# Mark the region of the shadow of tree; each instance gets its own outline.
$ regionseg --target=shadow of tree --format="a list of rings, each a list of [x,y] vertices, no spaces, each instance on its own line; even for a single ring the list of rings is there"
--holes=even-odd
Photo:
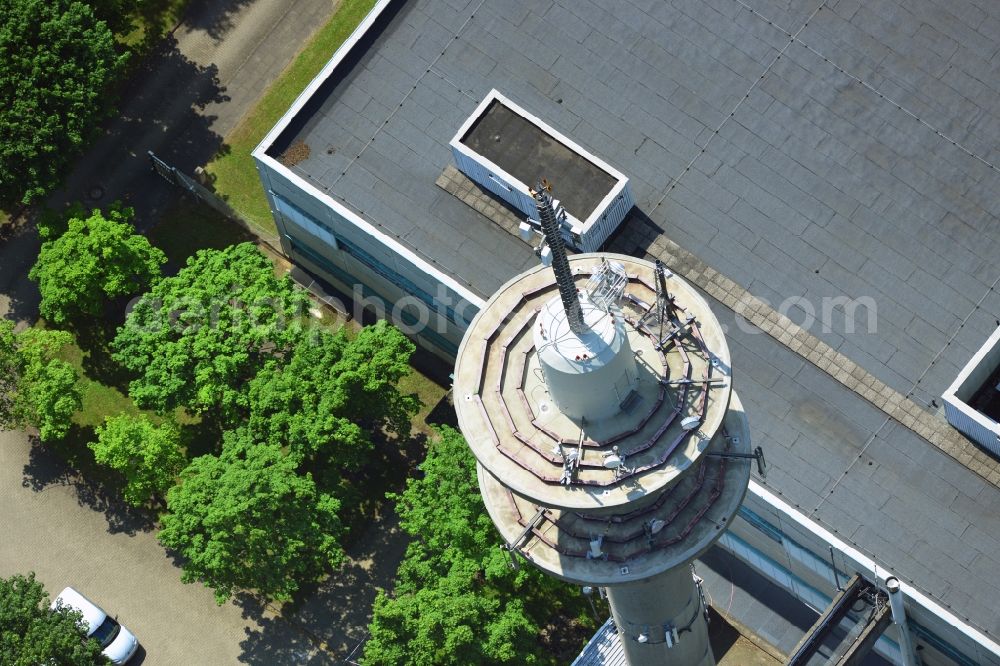
[[[257,630],[244,629],[246,636],[240,643],[241,653],[239,661],[243,663],[262,666],[271,666],[275,664],[307,664],[311,666],[332,665],[341,662],[329,653],[322,650],[306,635],[296,630],[286,621],[278,617],[263,617],[257,620]]]
[[[247,632],[247,639],[240,644],[243,650],[241,662],[258,664],[289,663],[344,663],[349,658],[357,660],[362,650],[377,588],[391,589],[396,572],[405,552],[408,541],[406,534],[400,529],[394,512],[390,508],[373,517],[364,533],[359,535],[347,548],[348,561],[324,581],[302,588],[294,601],[283,606],[278,617],[270,619],[262,616],[264,610],[257,601],[240,603],[246,617],[258,619],[259,629]],[[295,661],[290,659],[308,646],[314,649],[307,660]],[[289,631],[300,637],[287,643]],[[317,661],[321,656],[314,650],[325,650],[325,658]]]
[[[320,487],[338,496],[342,503],[341,517],[347,530],[345,545],[366,534],[373,520],[379,520],[386,504],[385,495],[391,492],[400,492],[405,488],[406,480],[417,471],[417,466],[425,457],[428,436],[422,433],[415,433],[408,439],[400,440],[377,432],[373,434],[374,450],[367,462],[356,472],[345,476],[335,460],[311,470]]]
[[[182,447],[186,452],[189,461],[199,456],[209,454],[217,455],[221,452],[222,430],[222,425],[209,414],[204,414],[198,422],[180,425],[180,442]]]
[[[222,137],[211,129],[215,116],[203,114],[208,105],[228,100],[220,83],[216,65],[199,65],[179,51],[176,38],[168,34],[132,72],[132,76],[122,87],[123,104],[119,114],[103,123],[97,138],[79,160],[65,182],[64,187],[50,198],[49,207],[63,209],[73,201],[82,201],[86,207],[105,207],[117,200],[136,209],[135,225],[140,232],[145,232],[179,194],[178,190],[154,173],[150,167],[147,151],[152,151],[168,163],[190,174],[196,167],[207,163],[222,144]],[[240,7],[241,2],[200,2],[196,4],[214,8],[207,14],[219,17],[217,24]]]
[[[114,387],[127,394],[131,374],[112,358],[112,343],[116,335],[118,326],[124,321],[124,312],[118,315],[120,308],[108,308],[107,316],[100,319],[89,319],[73,327],[77,343],[84,352],[82,367],[85,374],[91,379],[105,385]]]
[[[243,242],[252,242],[256,239],[245,230],[192,195],[180,193],[169,208],[165,210],[162,218],[148,233],[151,242],[165,252],[168,258],[168,262],[163,269],[164,276],[172,276],[185,266],[188,259],[203,249],[223,249],[231,245]]]
[[[27,275],[36,260],[41,244],[37,230],[30,220],[30,214],[24,213],[4,225],[4,232],[0,242],[0,292],[5,298],[0,298],[0,315],[15,321],[25,321],[31,324],[37,320],[40,297],[37,284],[27,279]]]
[[[426,452],[426,435],[419,434],[402,441],[379,433],[375,440],[375,449],[368,463],[347,478],[338,465],[328,463],[310,468],[320,486],[339,495],[344,503],[342,518],[348,530],[343,542],[347,560],[323,581],[303,586],[292,601],[282,606],[277,620],[264,617],[264,605],[254,597],[242,596],[238,601],[246,617],[258,620],[259,628],[246,634],[241,661],[257,664],[284,663],[345,663],[346,658],[356,659],[360,656],[378,587],[390,590],[408,543],[408,536],[401,530],[395,511],[384,498],[386,493],[401,491]],[[289,641],[287,636],[288,626],[299,636]]]
[[[28,460],[22,470],[22,486],[38,493],[52,486],[71,486],[75,492],[78,504],[104,514],[110,534],[124,533],[131,536],[139,532],[148,532],[155,528],[155,515],[148,511],[132,507],[120,499],[121,489],[120,480],[94,461],[92,453],[86,444],[94,439],[93,428],[74,425],[67,436],[60,441],[43,443],[33,436]]]
[[[234,25],[235,17],[244,6],[250,4],[251,0],[226,0],[221,2],[213,0],[196,0],[187,7],[184,19],[185,25],[195,29],[204,31],[210,38],[217,41],[221,40]]]

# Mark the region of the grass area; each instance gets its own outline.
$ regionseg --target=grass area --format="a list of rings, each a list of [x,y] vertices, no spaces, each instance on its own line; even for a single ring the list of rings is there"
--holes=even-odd
[[[127,375],[110,357],[109,342],[115,331],[114,324],[102,321],[97,326],[74,333],[74,342],[61,350],[60,357],[74,367],[80,378],[77,386],[81,389],[82,407],[73,417],[73,422],[85,430],[95,428],[103,424],[106,417],[124,413],[135,415],[143,413],[156,423],[162,422],[163,418],[154,412],[138,408],[127,394]],[[179,409],[175,417],[182,423],[188,423],[192,420]],[[35,325],[44,329],[47,323],[40,319]]]
[[[351,33],[375,4],[375,0],[344,0],[327,23],[320,28],[257,103],[226,138],[226,146],[206,167],[214,182],[215,191],[245,218],[271,233],[275,233],[275,226],[251,156],[252,151],[275,124],[305,87],[319,72],[336,50]]]
[[[118,388],[100,382],[89,376],[84,366],[84,360],[88,354],[76,343],[63,350],[61,357],[74,366],[80,376],[78,384],[82,394],[82,409],[74,416],[73,421],[80,426],[95,428],[103,424],[106,417],[122,413],[137,415],[143,411],[136,407],[130,398]]]
[[[448,392],[446,388],[441,386],[432,379],[414,369],[412,373],[398,382],[400,393],[406,394],[415,393],[423,406],[413,418],[413,432],[431,435],[430,425],[438,423],[442,420],[434,417],[439,410],[437,409],[445,398]]]

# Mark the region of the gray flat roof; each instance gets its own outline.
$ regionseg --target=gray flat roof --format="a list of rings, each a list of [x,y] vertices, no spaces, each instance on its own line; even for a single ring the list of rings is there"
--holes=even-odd
[[[928,409],[999,322],[1000,175],[994,165],[1000,156],[1000,5],[966,0],[833,0],[827,3],[772,0],[623,0],[609,9],[594,0],[567,0],[527,3],[510,0],[417,0],[397,6],[340,78],[323,88],[276,144],[275,152],[300,139],[311,146],[311,156],[293,170],[485,295],[535,261],[529,247],[433,184],[451,158],[447,142],[493,87],[630,177],[638,208],[611,246],[640,256],[663,234],[799,323],[816,316],[808,330],[880,379]],[[1000,610],[994,574],[1000,562],[999,490],[769,336],[744,334],[735,324],[729,331],[738,381],[756,439],[768,449],[771,486],[994,636],[1000,635]],[[844,299],[871,299],[877,309],[857,308],[853,331]]]
[[[1000,156],[1000,97],[997,90],[997,19],[967,1],[944,7],[924,2],[830,3],[805,22],[812,9],[778,10],[787,3],[684,0],[671,4],[621,1],[612,12],[589,0],[532,3],[417,0],[395,6],[346,73],[324,88],[277,143],[275,153],[298,139],[310,145],[312,155],[293,170],[485,295],[534,260],[528,247],[435,187],[434,181],[451,159],[447,141],[493,87],[629,176],[639,208],[664,234],[799,321],[839,298],[874,298],[878,320],[859,307],[854,324],[862,334],[845,335],[845,308],[832,307],[828,329],[816,333],[898,391],[914,390],[926,404],[939,395],[1000,319],[1000,294],[993,290],[999,246],[1000,178],[991,164]]]
[[[529,187],[533,186],[544,176],[553,186],[553,191],[569,214],[585,222],[598,205],[611,192],[617,180],[587,159],[549,135],[536,125],[507,107],[500,100],[494,100],[461,139],[463,144],[494,163]]]
[[[734,386],[747,411],[753,443],[764,448],[768,466],[768,478],[757,480],[861,550],[996,639],[1000,634],[1000,584],[995,573],[1000,567],[1000,489],[951,458],[816,367],[768,335],[734,323],[733,311],[710,298],[714,310],[724,324],[729,324],[728,338],[734,370]]]

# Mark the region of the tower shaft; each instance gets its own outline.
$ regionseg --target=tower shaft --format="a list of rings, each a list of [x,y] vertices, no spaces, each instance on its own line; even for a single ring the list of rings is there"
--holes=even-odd
[[[708,627],[701,598],[689,567],[679,566],[651,578],[621,586],[606,587],[611,612],[620,636],[627,663],[631,666],[657,666],[665,664],[676,664],[680,666],[715,666],[716,662],[709,643]],[[672,638],[676,629],[677,639]]]

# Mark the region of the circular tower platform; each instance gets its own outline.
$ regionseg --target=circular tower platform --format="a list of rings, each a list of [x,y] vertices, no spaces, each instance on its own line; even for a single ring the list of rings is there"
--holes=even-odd
[[[694,586],[686,565],[722,535],[743,500],[751,473],[749,455],[751,448],[746,416],[733,390],[730,355],[721,326],[704,299],[678,276],[665,276],[666,293],[658,301],[656,269],[652,263],[623,255],[589,254],[568,259],[586,330],[570,331],[552,269],[540,266],[510,280],[489,300],[471,324],[457,355],[453,393],[459,424],[478,462],[479,484],[490,515],[509,548],[548,573],[571,582],[608,587],[612,608],[630,663],[663,663],[666,647],[663,629],[678,626],[697,634],[699,640],[684,643],[691,656],[676,663],[713,664]],[[590,297],[587,285],[608,261],[617,262],[627,276],[622,292],[612,302]],[[659,627],[659,640],[650,640],[649,626]],[[685,650],[672,650],[670,657],[677,660]]]

